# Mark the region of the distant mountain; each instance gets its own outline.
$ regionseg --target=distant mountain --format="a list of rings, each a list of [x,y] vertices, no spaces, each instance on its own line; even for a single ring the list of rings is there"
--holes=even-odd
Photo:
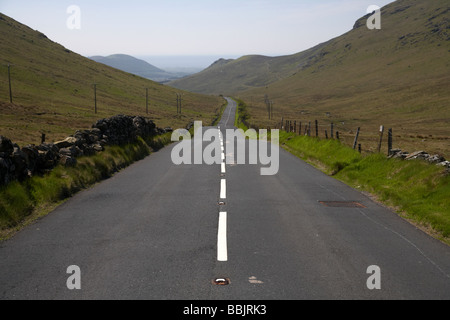
[[[114,54],[106,57],[102,56],[95,56],[89,57],[90,59],[117,69],[140,76],[154,81],[163,82],[179,78],[184,75],[180,75],[168,72],[158,68],[143,60],[141,60],[131,56],[123,54]]]

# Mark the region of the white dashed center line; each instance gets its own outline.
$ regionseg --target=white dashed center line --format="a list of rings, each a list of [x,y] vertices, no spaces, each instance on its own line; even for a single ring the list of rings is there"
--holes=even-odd
[[[220,212],[219,217],[218,231],[217,242],[217,260],[220,262],[224,262],[228,261],[227,236],[227,212]],[[221,148],[221,157],[222,161],[221,166],[221,174],[224,175],[226,171],[225,156],[224,151],[224,147],[222,134],[219,126],[219,133]],[[226,197],[226,179],[221,179],[220,194],[220,199],[225,201]]]
[[[225,212],[220,212],[219,219],[218,235],[217,248],[217,260],[221,262],[224,262],[228,260],[227,239],[227,213]]]

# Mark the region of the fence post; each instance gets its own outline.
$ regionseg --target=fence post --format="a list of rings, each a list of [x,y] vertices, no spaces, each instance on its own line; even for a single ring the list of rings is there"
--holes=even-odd
[[[318,120],[315,120],[315,127],[316,137],[320,136],[319,135],[318,128]]]
[[[358,144],[358,149],[359,153],[363,153],[362,152],[361,144]]]
[[[393,144],[393,134],[392,129],[391,127],[388,131],[388,156],[392,155],[391,154],[391,152]]]
[[[328,133],[326,129],[325,131],[325,136],[327,140],[328,138]]]
[[[358,127],[354,142],[353,147],[353,149],[356,149],[359,136],[360,132],[360,127]]]
[[[335,124],[331,123],[331,139],[335,138],[334,137],[334,125]]]
[[[46,139],[46,134],[44,133],[42,133],[41,138],[41,144],[44,144]]]
[[[340,140],[339,131],[336,131],[336,139],[339,140]]]
[[[384,131],[384,127],[382,124],[380,127],[380,136],[378,148],[378,153],[382,152],[381,151],[382,141]]]

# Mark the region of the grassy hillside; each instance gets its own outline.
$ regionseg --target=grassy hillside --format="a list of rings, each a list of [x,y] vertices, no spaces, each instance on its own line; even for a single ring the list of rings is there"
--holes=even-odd
[[[45,35],[26,26],[0,13],[0,134],[8,137],[20,145],[31,143],[39,144],[41,133],[45,133],[51,142],[73,134],[76,129],[88,128],[98,119],[120,114],[146,115],[146,88],[148,88],[150,104],[148,117],[154,120],[158,127],[171,126],[175,128],[184,127],[192,120],[201,120],[207,123],[211,123],[224,101],[217,97],[188,93],[130,74],[112,68],[81,56],[49,40]],[[176,93],[183,93],[183,115],[177,115]],[[13,105],[9,102],[8,64],[12,64],[11,70]],[[94,83],[97,83],[97,94],[98,114],[94,114]]]
[[[380,125],[394,129],[394,146],[411,152],[420,149],[450,157],[450,65],[449,8],[447,0],[398,0],[382,9],[382,30],[368,30],[365,25],[367,16],[357,21],[353,30],[327,43],[318,54],[309,57],[309,62],[294,75],[263,88],[239,94],[247,102],[253,101],[253,107],[249,110],[254,122],[261,126],[272,125],[282,117],[305,122],[318,119],[321,125],[321,136],[333,121],[347,143],[352,143],[357,127],[361,127],[363,149],[374,152],[377,148],[377,134]],[[274,101],[274,121],[268,121],[266,110],[263,100],[265,93]]]
[[[249,104],[250,122],[259,127],[273,126],[283,118],[305,122],[319,120],[321,137],[333,121],[345,143],[352,144],[357,127],[361,127],[360,141],[364,151],[377,151],[379,125],[394,129],[394,146],[410,152],[420,149],[450,157],[450,68],[449,5],[447,0],[398,0],[382,8],[382,30],[369,30],[366,26],[367,15],[358,20],[352,30],[345,34],[304,52],[289,56],[271,58],[256,56],[250,56],[212,66],[202,73],[171,83],[175,86],[195,91],[231,94],[244,100]],[[266,95],[274,104],[274,120],[269,120],[264,99]],[[383,153],[388,147],[383,143]]]
[[[258,55],[253,55],[245,56],[235,60],[233,59],[227,60],[221,59],[217,61],[209,67],[201,72],[181,79],[172,81],[168,83],[170,86],[199,93],[232,95],[234,93],[258,87],[262,87],[290,76],[307,63],[310,56],[318,53],[325,44],[323,44],[309,50],[293,55],[277,57],[270,57]]]

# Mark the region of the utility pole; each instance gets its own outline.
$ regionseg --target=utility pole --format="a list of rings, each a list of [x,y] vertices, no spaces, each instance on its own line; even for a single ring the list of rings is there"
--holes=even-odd
[[[181,114],[182,112],[182,94],[177,93],[177,114]]]
[[[148,101],[148,88],[146,88],[146,114],[150,113],[149,112]]]
[[[271,101],[270,106],[270,117],[271,121],[273,118],[273,104],[274,106],[273,101]]]
[[[94,106],[95,114],[97,114],[97,85],[98,84],[94,83],[94,104],[95,102]]]
[[[8,65],[8,74],[9,88],[10,102],[12,105],[13,101],[12,96],[12,91],[11,80],[10,69],[11,65],[9,63]]]

